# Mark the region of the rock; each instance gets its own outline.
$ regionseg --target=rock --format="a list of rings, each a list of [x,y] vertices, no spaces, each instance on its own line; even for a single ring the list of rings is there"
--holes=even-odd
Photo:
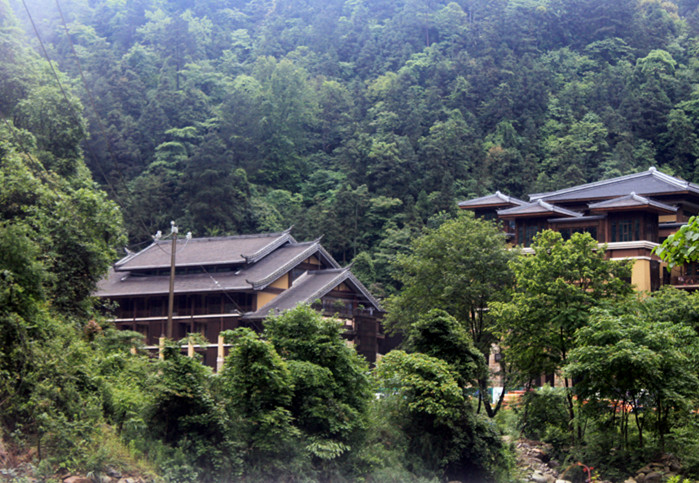
[[[530,480],[535,483],[549,483],[547,476],[538,471],[536,471],[531,475]]]
[[[652,472],[645,475],[644,482],[645,483],[661,483],[663,480],[663,474],[659,472]]]
[[[136,483],[138,482],[134,479],[129,477],[125,477],[120,479],[119,479],[117,483]]]
[[[63,483],[93,483],[91,479],[83,476],[70,476],[68,477],[63,479]]]
[[[549,455],[544,451],[540,449],[536,448],[535,448],[531,450],[531,456],[545,463],[549,461],[550,459],[550,455]]]
[[[556,482],[554,483],[572,483],[572,482],[568,480],[558,479],[554,481]]]
[[[106,470],[106,474],[110,477],[118,479],[122,478],[122,474],[117,470],[111,466],[107,466]]]
[[[633,478],[628,478],[622,483],[639,483]]]

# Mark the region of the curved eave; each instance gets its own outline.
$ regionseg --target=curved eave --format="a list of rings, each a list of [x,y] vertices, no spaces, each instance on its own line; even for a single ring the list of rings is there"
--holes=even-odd
[[[285,244],[290,242],[291,243],[295,242],[294,238],[289,234],[290,228],[285,231],[277,238],[272,242],[262,248],[256,252],[252,254],[242,254],[240,255],[248,264],[257,262],[274,251],[275,250]]]
[[[317,240],[306,249],[285,263],[271,274],[259,280],[249,280],[248,283],[256,290],[262,290],[281,277],[290,271],[296,266],[305,260],[319,252],[321,247],[318,240]]]
[[[669,209],[662,207],[651,205],[630,205],[632,206],[610,207],[589,208],[590,213],[600,214],[605,213],[616,213],[623,212],[640,211],[661,214],[675,214],[678,209]]]

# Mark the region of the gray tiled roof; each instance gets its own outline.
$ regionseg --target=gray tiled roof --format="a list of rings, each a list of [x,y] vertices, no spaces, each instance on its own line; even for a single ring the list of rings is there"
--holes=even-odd
[[[513,197],[502,194],[499,190],[495,192],[497,193],[489,195],[459,202],[458,205],[461,208],[468,208],[491,207],[514,205],[523,205],[528,203]]]
[[[345,281],[364,295],[368,302],[373,305],[376,310],[382,310],[379,303],[364,286],[351,272],[348,267],[341,269],[332,269],[316,271],[308,271],[295,280],[291,288],[282,293],[270,302],[255,312],[246,315],[245,317],[250,319],[263,318],[267,317],[270,313],[277,314],[293,308],[299,304],[311,304],[317,299],[322,297]]]
[[[699,186],[660,172],[653,167],[646,171],[615,178],[572,187],[552,192],[531,194],[530,198],[533,202],[540,199],[550,202],[556,202],[598,199],[606,199],[626,195],[631,192],[643,195],[654,195],[690,192],[699,195]]]
[[[498,210],[498,215],[502,217],[525,215],[534,215],[539,214],[544,215],[553,214],[557,214],[570,217],[583,217],[582,213],[569,210],[553,205],[542,200],[536,200],[536,201],[504,210]]]
[[[245,271],[247,281],[257,290],[261,290],[300,263],[316,253],[326,265],[330,265],[333,268],[340,268],[340,266],[324,248],[320,244],[318,239],[316,241],[299,244],[287,245],[275,251]]]
[[[175,293],[185,293],[226,291],[261,290],[306,259],[316,254],[326,266],[338,268],[339,264],[322,248],[318,241],[302,243],[289,243],[279,248],[259,261],[230,271],[186,274],[178,274],[175,278]],[[108,277],[99,282],[96,297],[110,297],[165,294],[169,293],[169,275],[149,276],[140,276],[137,272],[127,272],[110,270]]]
[[[176,262],[178,267],[197,266],[229,265],[249,263],[257,261],[286,243],[295,241],[288,230],[280,233],[208,238],[198,238],[189,240],[177,239]],[[115,263],[115,271],[128,271],[166,268],[170,267],[170,258],[171,242],[166,240],[159,240],[138,253],[130,255]]]
[[[625,196],[622,196],[599,202],[589,204],[590,211],[601,211],[619,209],[638,207],[646,207],[653,208],[657,211],[660,211],[668,213],[674,213],[677,211],[677,207],[673,206],[640,196],[633,192]]]

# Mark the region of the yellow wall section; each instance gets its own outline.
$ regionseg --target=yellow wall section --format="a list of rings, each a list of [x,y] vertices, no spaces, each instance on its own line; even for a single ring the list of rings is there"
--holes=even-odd
[[[660,223],[669,222],[674,222],[676,221],[677,215],[675,214],[672,214],[668,215],[660,215],[659,217],[659,221]]]
[[[320,265],[320,261],[314,256],[311,256],[307,261],[307,263],[315,265]]]
[[[271,284],[270,283],[270,287],[284,289],[288,289],[289,287],[289,274],[287,273],[275,281]]]
[[[639,259],[635,259],[632,269],[631,281],[637,291],[651,291],[651,269],[649,260]]]
[[[273,293],[259,292],[257,295],[257,305],[256,309],[258,310],[265,306],[265,305],[273,300],[278,294]]]
[[[257,294],[257,304],[256,309],[258,310],[271,301],[279,295],[278,293],[269,293],[264,291]],[[281,289],[285,290],[289,288],[289,274],[286,274],[281,277],[268,286],[274,288]]]

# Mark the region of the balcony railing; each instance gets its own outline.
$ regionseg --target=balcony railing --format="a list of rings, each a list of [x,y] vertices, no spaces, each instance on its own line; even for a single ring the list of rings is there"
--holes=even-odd
[[[692,288],[699,287],[699,276],[675,275],[670,276],[670,283],[674,286],[680,288]]]
[[[198,321],[206,319],[237,318],[241,317],[241,313],[228,313],[224,314],[213,314],[191,315],[173,315],[173,321],[183,322],[191,320]],[[138,316],[112,319],[113,322],[118,323],[138,323],[145,322],[150,323],[162,321],[167,321],[167,315],[152,316],[143,314],[143,316]]]

